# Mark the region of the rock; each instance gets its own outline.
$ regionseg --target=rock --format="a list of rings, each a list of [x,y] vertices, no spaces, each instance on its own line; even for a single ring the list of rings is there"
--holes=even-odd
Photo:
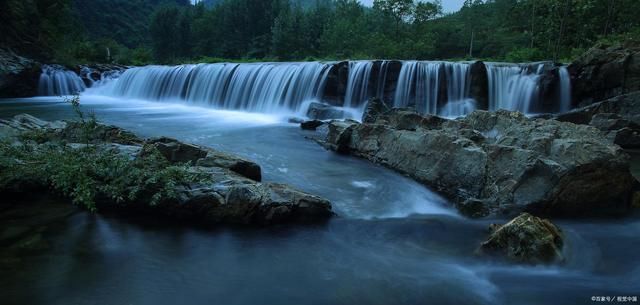
[[[200,159],[196,163],[197,166],[206,167],[219,167],[231,170],[247,178],[257,181],[261,181],[261,169],[259,165],[254,162],[232,155],[210,149],[206,149],[207,153],[205,157]]]
[[[114,126],[99,125],[98,132],[92,138],[92,145],[98,153],[118,153],[130,159],[145,158],[155,150],[172,163],[191,162],[185,167],[188,171],[198,175],[204,179],[182,185],[173,185],[171,190],[160,189],[167,186],[153,182],[147,182],[136,185],[142,195],[135,198],[120,198],[117,203],[103,190],[98,189],[95,201],[99,211],[115,211],[126,215],[139,214],[146,216],[160,216],[173,220],[206,224],[239,224],[262,225],[290,222],[313,222],[325,220],[333,215],[330,202],[325,199],[297,190],[287,185],[274,183],[261,183],[261,170],[259,165],[253,162],[208,148],[180,142],[170,138],[157,138],[144,141],[135,137],[130,144],[115,143],[121,138],[113,137],[127,132]],[[21,133],[36,131],[46,134],[50,143],[43,144],[28,142],[35,150],[41,145],[45,145],[49,148],[58,147],[85,148],[87,143],[69,143],[65,141],[78,137],[78,125],[65,122],[47,122],[28,115],[19,115],[10,120],[0,120],[0,139],[10,137],[19,143],[23,137]],[[11,196],[23,197],[32,193],[45,194],[49,186],[45,180],[35,176],[26,170],[22,175],[0,175],[0,195],[4,198]],[[176,196],[162,196],[160,202],[152,201],[156,194],[169,191]],[[10,161],[0,155],[0,174]],[[158,159],[148,159],[149,163]]]
[[[309,121],[305,121],[301,123],[300,124],[301,129],[306,130],[316,130],[316,128],[324,124],[325,123],[319,120],[311,120]]]
[[[640,92],[636,92],[630,94],[618,96],[611,99],[596,103],[555,116],[557,120],[579,124],[588,124],[597,128],[606,133],[608,138],[614,143],[619,145],[624,148],[631,149],[640,147]]]
[[[489,86],[488,82],[487,69],[483,61],[477,61],[472,64],[470,68],[470,97],[477,101],[478,109],[489,109]]]
[[[332,121],[328,126],[327,138],[326,142],[329,146],[329,148],[339,153],[349,153],[349,145],[351,140],[351,136],[352,128],[358,124],[356,121],[347,120],[345,121]]]
[[[492,231],[488,239],[481,244],[477,252],[482,255],[496,255],[517,263],[532,264],[545,264],[563,261],[562,249],[563,247],[563,238],[560,229],[553,224],[548,220],[539,218],[526,213],[524,213],[503,225],[492,225],[490,228]]]
[[[389,107],[385,104],[383,100],[379,98],[373,98],[368,101],[363,114],[362,122],[367,123],[374,123],[379,116],[389,111]]]
[[[433,188],[451,199],[462,212],[470,216],[483,216],[492,214],[529,212],[574,217],[588,215],[608,215],[628,212],[635,179],[629,173],[629,158],[620,147],[614,145],[598,130],[592,127],[559,122],[555,120],[530,119],[517,112],[499,111],[495,112],[477,111],[464,118],[450,120],[434,117],[424,117],[420,120],[403,110],[390,113],[386,119],[379,118],[375,124],[361,124],[351,121],[330,121],[325,147],[341,153],[349,153],[389,167],[409,176]]]
[[[306,114],[310,119],[315,120],[325,120],[336,119],[349,118],[351,115],[342,109],[326,104],[316,102],[312,102],[309,106]]]
[[[198,160],[207,156],[207,151],[195,145],[182,143],[174,139],[165,137],[150,139],[146,143],[155,147],[170,163],[185,163],[189,162],[196,163]]]
[[[574,99],[582,106],[587,105],[614,97],[620,95],[640,90],[640,46],[615,46],[599,45],[590,49],[571,64],[568,68],[574,80],[573,89],[573,93]]]
[[[10,51],[0,49],[0,97],[28,97],[37,95],[38,86],[41,70],[41,65],[34,61],[17,55]]]

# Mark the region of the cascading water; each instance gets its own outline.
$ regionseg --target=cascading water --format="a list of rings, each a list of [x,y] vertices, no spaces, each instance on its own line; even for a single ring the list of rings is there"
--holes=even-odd
[[[437,110],[440,82],[440,70],[443,65],[441,62],[428,62],[411,61],[404,62],[401,68],[394,100],[394,107],[406,107],[413,104],[419,112],[424,113],[435,114]]]
[[[364,103],[368,98],[369,83],[373,66],[373,61],[356,61],[349,63],[349,71],[344,106],[348,108],[352,108],[357,107]]]
[[[387,77],[389,68],[389,64],[390,62],[385,60],[380,63],[380,67],[378,73],[376,88],[376,97],[381,99],[384,98],[385,88],[387,81]]]
[[[465,63],[433,62],[410,61],[404,62],[400,72],[394,103],[394,107],[405,107],[413,104],[419,112],[430,114],[439,114],[447,116],[459,116],[467,114],[475,109],[475,102],[469,99],[470,83],[470,65]],[[446,98],[444,106],[439,107],[439,102],[441,99],[441,94],[440,89],[443,81],[446,81]]]
[[[213,64],[183,65],[174,67],[154,66],[135,68],[125,71],[120,78],[99,92],[106,95],[155,100],[180,100],[198,104],[210,105],[219,108],[233,109],[260,112],[276,112],[282,110],[297,111],[305,101],[316,99],[322,94],[329,70],[331,65],[317,62],[303,62],[305,63]]]
[[[85,90],[86,86],[80,77],[75,73],[65,69],[61,66],[55,65],[44,65],[42,68],[42,72],[39,81],[38,94],[45,96],[55,96],[76,94]]]
[[[508,66],[497,64],[488,63],[486,66],[489,86],[489,110],[494,111],[499,109],[503,109],[528,113],[537,100],[538,94],[538,81],[540,77],[538,73],[535,74],[529,73],[525,67],[517,66]]]
[[[399,70],[388,68],[400,62],[388,61],[353,61],[348,64],[348,73],[342,77],[338,69],[332,69],[336,63],[306,62],[238,64],[231,63],[140,67],[127,70],[118,78],[90,91],[89,93],[149,100],[185,102],[218,108],[270,113],[286,111],[306,114],[306,107],[315,101],[319,102],[330,101],[332,105],[341,107],[345,110],[362,111],[363,106],[370,97],[389,98],[388,89],[394,90],[392,105],[396,107],[414,107],[421,113],[453,117],[463,116],[477,109],[479,105],[471,94],[472,76],[470,63],[418,61],[405,61]],[[545,63],[529,65],[517,65],[489,63],[486,65],[488,84],[488,104],[483,104],[481,108],[491,110],[505,109],[529,113],[549,108],[548,104],[539,106],[538,99],[544,95],[539,83],[549,70],[544,68]],[[566,67],[560,67],[559,74],[558,106],[553,106],[555,110],[567,111],[571,106],[570,80]],[[50,75],[43,73],[43,79]]]
[[[560,112],[566,112],[570,110],[572,102],[571,97],[571,82],[570,75],[567,68],[563,66],[559,68],[558,73],[559,73],[560,93]]]

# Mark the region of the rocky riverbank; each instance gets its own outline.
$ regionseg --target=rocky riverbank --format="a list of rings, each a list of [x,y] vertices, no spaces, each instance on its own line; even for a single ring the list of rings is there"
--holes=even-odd
[[[287,185],[261,181],[261,167],[252,161],[204,147],[184,143],[168,138],[143,139],[115,126],[65,121],[47,122],[25,114],[0,122],[0,196],[6,199],[26,196],[35,192],[56,195],[97,210],[160,216],[173,220],[211,224],[257,224],[261,225],[291,222],[312,222],[328,219],[332,214],[330,201],[295,189]]]
[[[629,211],[638,184],[629,172],[629,156],[599,130],[590,126],[562,122],[551,119],[530,119],[517,112],[499,111],[495,112],[477,111],[464,118],[449,120],[433,116],[422,116],[412,110],[393,109],[382,114],[365,113],[365,124],[354,121],[331,121],[325,129],[326,136],[321,142],[328,148],[337,152],[361,157],[403,173],[449,197],[463,214],[474,217],[502,214],[514,214],[525,211],[540,215],[550,215],[566,217],[620,215]],[[369,109],[378,109],[372,105]]]

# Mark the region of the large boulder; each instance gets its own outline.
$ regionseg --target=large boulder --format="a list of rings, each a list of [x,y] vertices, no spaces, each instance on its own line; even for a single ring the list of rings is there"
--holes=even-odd
[[[599,45],[590,49],[576,60],[568,67],[573,79],[573,92],[574,100],[578,102],[581,107],[589,104],[607,99],[620,95],[640,90],[640,46],[615,46]]]
[[[539,218],[526,213],[524,213],[503,225],[493,225],[490,227],[491,233],[488,239],[481,244],[477,252],[482,255],[493,255],[503,257],[513,262],[529,264],[544,264],[562,261],[563,238],[560,229],[548,220]]]
[[[330,123],[326,140],[326,146],[341,153],[349,153],[392,168],[429,186],[449,197],[464,214],[475,217],[498,213],[517,213],[525,210],[537,213],[567,216],[622,214],[629,209],[635,181],[629,171],[629,159],[619,146],[613,144],[598,130],[593,127],[542,119],[530,119],[517,112],[499,111],[495,112],[477,111],[465,118],[450,120],[429,116],[411,120],[413,128],[407,128],[406,111],[398,111],[382,117],[372,124],[361,124],[351,121],[334,121]]]
[[[17,55],[10,51],[0,49],[0,97],[27,97],[37,95],[38,86],[41,70],[41,65],[34,61]]]

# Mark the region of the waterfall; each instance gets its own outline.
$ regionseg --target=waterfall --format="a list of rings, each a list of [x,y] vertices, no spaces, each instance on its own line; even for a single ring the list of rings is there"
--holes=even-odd
[[[440,82],[440,70],[443,65],[441,62],[429,62],[409,61],[403,63],[399,74],[397,87],[394,99],[394,107],[406,107],[411,105],[415,105],[416,110],[422,113],[436,114],[437,110]]]
[[[415,105],[416,110],[422,113],[431,114],[439,114],[449,116],[457,116],[464,115],[475,109],[475,101],[469,101],[470,87],[470,65],[466,63],[435,62],[409,61],[403,63],[400,73],[394,101],[394,107],[405,107],[411,105]],[[446,83],[446,98],[444,106],[439,109],[439,102],[444,93],[440,90],[444,80]]]
[[[389,68],[389,64],[390,62],[385,60],[381,62],[380,67],[378,73],[376,88],[376,97],[379,98],[383,99],[384,97],[385,90],[385,86],[387,82],[387,77]]]
[[[169,66],[152,66],[133,68],[126,71],[115,81],[100,92],[106,95],[164,101],[183,101],[222,108],[263,112],[275,112],[281,110],[290,110],[297,111],[305,101],[319,98],[323,92],[330,65],[317,62],[303,62],[299,63],[274,63],[234,64],[230,63]]]
[[[39,81],[38,92],[39,95],[48,96],[55,96],[76,94],[85,90],[86,86],[80,77],[75,73],[65,69],[61,66],[55,65],[43,65]]]
[[[489,86],[489,110],[494,111],[499,109],[503,109],[528,113],[531,109],[533,104],[537,101],[538,91],[538,81],[540,77],[537,73],[529,73],[525,67],[517,66],[508,66],[488,63],[486,66]]]
[[[350,108],[359,106],[365,102],[368,99],[369,83],[373,66],[373,61],[353,61],[349,63],[349,71],[344,106]]]
[[[570,75],[567,68],[563,66],[558,69],[559,76],[560,92],[560,112],[566,112],[570,110],[572,105],[571,94],[571,82]]]

